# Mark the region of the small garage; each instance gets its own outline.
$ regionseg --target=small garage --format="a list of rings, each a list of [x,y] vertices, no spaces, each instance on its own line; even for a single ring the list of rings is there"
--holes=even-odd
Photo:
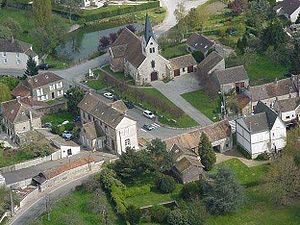
[[[193,56],[191,54],[187,54],[189,55],[186,55],[174,58],[169,60],[170,62],[171,70],[173,74],[174,77],[178,77],[178,76],[194,72],[197,65],[197,63]]]

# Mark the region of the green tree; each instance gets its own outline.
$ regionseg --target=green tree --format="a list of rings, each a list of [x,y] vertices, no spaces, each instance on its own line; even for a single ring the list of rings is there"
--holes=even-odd
[[[127,209],[125,217],[126,219],[130,224],[131,225],[135,225],[139,224],[140,219],[141,217],[141,213],[140,209],[139,209],[132,205],[130,205]]]
[[[11,92],[9,88],[6,84],[0,82],[0,103],[6,101],[10,100],[11,98]]]
[[[287,37],[285,32],[283,29],[281,22],[279,20],[275,20],[271,22],[268,27],[264,29],[262,35],[262,39],[263,45],[265,49],[269,46],[271,45],[277,48],[280,44],[285,42],[286,38]]]
[[[13,34],[11,30],[7,27],[2,25],[0,25],[0,39],[8,39],[12,38]]]
[[[157,205],[150,208],[151,220],[151,221],[161,224],[161,223],[165,223],[167,219],[168,214],[170,213],[170,209],[166,207],[159,205]]]
[[[296,74],[300,74],[300,41],[296,40],[294,46],[294,48],[292,52],[291,59],[291,64],[292,72]]]
[[[52,9],[51,0],[43,0],[42,5],[40,0],[33,0],[33,4],[32,5],[34,20],[37,27],[41,27],[43,28],[50,23],[52,16]]]
[[[167,218],[167,223],[170,225],[189,225],[188,219],[186,214],[179,209],[174,209],[176,210],[172,210],[169,214]]]
[[[10,17],[8,17],[3,20],[2,25],[10,29],[12,33],[15,36],[13,37],[17,37],[18,34],[22,32],[22,28],[20,24],[17,21]]]
[[[225,167],[221,167],[213,177],[212,175],[213,181],[205,199],[206,209],[212,214],[222,215],[233,211],[239,207],[243,201],[244,197],[244,193],[241,186],[235,179],[233,172],[229,169]]]
[[[24,75],[27,76],[33,76],[38,74],[38,70],[36,62],[32,57],[33,56],[29,56],[27,63],[27,67],[25,72]]]
[[[78,87],[71,87],[66,93],[66,97],[68,101],[68,107],[69,111],[76,115],[80,114],[79,113],[79,110],[77,106],[79,103],[83,98],[85,94],[83,89],[82,89]]]
[[[162,175],[157,179],[156,184],[156,186],[159,191],[163,193],[172,193],[176,188],[176,184],[175,180],[171,177],[167,175]]]
[[[192,201],[188,203],[184,210],[186,215],[188,219],[188,224],[191,225],[202,225],[206,224],[206,220],[208,219],[208,214],[204,205],[199,201],[195,200],[190,200]]]
[[[181,1],[177,3],[177,7],[174,12],[174,13],[177,23],[184,18],[186,14],[186,10],[184,4],[184,3],[185,2]]]
[[[212,169],[213,166],[216,161],[216,156],[210,141],[209,140],[206,134],[204,132],[201,134],[200,141],[198,151],[201,161],[202,165],[203,163],[204,169],[208,171]]]

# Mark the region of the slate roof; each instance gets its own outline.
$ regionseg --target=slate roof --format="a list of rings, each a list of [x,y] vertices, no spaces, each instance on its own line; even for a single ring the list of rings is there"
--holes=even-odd
[[[184,156],[184,157],[175,163],[175,167],[176,169],[179,173],[183,173],[188,169],[191,167],[197,167],[202,168],[203,166],[200,161],[195,157],[188,156]]]
[[[240,82],[244,81],[249,80],[247,73],[244,67],[244,66],[240,65],[242,66],[238,66],[227,68],[223,70],[215,70],[213,73],[213,74],[217,79],[220,85],[224,84],[228,84]]]
[[[202,61],[200,63],[198,66],[199,69],[201,73],[206,74],[211,70],[219,63],[223,60],[225,59],[220,55],[217,52],[213,51]]]
[[[229,120],[224,120],[217,122],[202,128],[199,128],[195,130],[164,140],[168,149],[169,149],[175,144],[183,148],[188,149],[193,149],[198,147],[200,139],[202,132],[206,133],[206,134],[211,142],[213,142],[227,138],[231,136],[231,127],[228,121]]]
[[[275,111],[270,108],[265,104],[263,102],[259,101],[255,108],[254,113],[255,114],[264,112],[265,114],[266,112],[267,120],[269,128],[270,129],[272,128],[275,122],[278,117],[278,115]]]
[[[210,40],[206,37],[200,34],[193,33],[189,38],[188,37],[186,44],[191,47],[200,51],[204,54],[212,47],[214,46],[214,42]]]
[[[198,64],[197,63],[193,56],[190,54],[186,54],[188,55],[185,55],[170,59],[169,61],[171,66],[173,70],[183,68],[190,66],[194,66]]]
[[[117,110],[113,108],[111,104],[108,104],[103,101],[101,97],[96,94],[92,93],[87,93],[83,99],[78,105],[79,108],[83,110],[102,121],[108,125],[114,128],[116,128],[118,124],[122,121],[122,119],[126,117],[125,113],[122,113]]]
[[[282,14],[286,14],[290,16],[291,15],[300,7],[300,1],[298,0],[284,0],[280,2],[274,7],[274,10],[279,10],[279,13]]]
[[[145,21],[145,24],[144,37],[147,44],[152,36],[153,39],[155,39],[155,38],[152,27],[151,23],[150,18],[147,13]]]
[[[279,96],[287,95],[288,94],[297,92],[297,90],[295,86],[290,78],[280,80],[273,82],[257,86],[254,86],[250,87],[251,97],[252,101],[255,102],[261,100],[273,98]]]
[[[134,66],[138,68],[145,59],[146,58],[144,54],[142,52],[142,44],[140,38],[127,28],[124,28],[114,43],[112,44],[111,49],[113,54],[115,58],[123,57],[128,61]]]
[[[24,82],[23,80],[23,85],[27,86],[30,90],[41,87],[45,85],[50,84],[54,82],[61,81],[63,80],[63,78],[54,73],[50,72],[44,72],[46,73],[41,73],[37,75],[30,77],[28,77]]]
[[[292,98],[281,100],[277,100],[274,105],[274,107],[277,111],[282,112],[287,112],[292,111],[299,107],[300,105],[300,98],[298,97],[296,98]]]
[[[32,113],[33,118],[37,118],[40,117],[33,109],[32,111],[31,108],[31,107],[26,104],[22,103],[23,102],[19,99],[15,99],[1,103],[2,113],[3,111],[3,116],[8,120],[13,123],[17,123],[27,121],[30,119],[29,112],[31,110]]]

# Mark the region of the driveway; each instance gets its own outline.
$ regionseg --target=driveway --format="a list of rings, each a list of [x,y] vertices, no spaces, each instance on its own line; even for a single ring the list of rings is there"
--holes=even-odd
[[[154,31],[157,37],[158,37],[165,33],[170,29],[177,24],[176,18],[174,14],[175,9],[177,8],[177,4],[183,0],[160,0],[161,2],[161,6],[163,7],[167,10],[167,14],[166,17],[162,23],[154,27]],[[187,12],[191,9],[203,4],[209,0],[184,0],[183,3],[184,1],[185,8]]]
[[[198,90],[200,89],[199,82],[196,76],[196,74],[187,74],[189,75],[184,75],[180,77],[176,78],[172,81],[165,83],[162,81],[158,81],[152,82],[152,86],[158,90],[177,106],[193,119],[198,122],[200,126],[204,126],[214,123],[203,114],[195,108],[181,96],[181,94],[193,91]],[[201,99],[198,100],[201,101]]]

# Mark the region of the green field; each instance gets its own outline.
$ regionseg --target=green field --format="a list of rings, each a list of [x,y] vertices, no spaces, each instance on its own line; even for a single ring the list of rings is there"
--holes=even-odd
[[[72,123],[74,118],[74,115],[72,113],[65,111],[63,112],[59,112],[52,114],[46,115],[42,117],[42,123],[49,123],[49,122],[54,126],[60,125],[61,124],[65,121],[67,120]]]
[[[183,94],[182,97],[197,109],[213,121],[218,121],[218,114],[220,110],[220,101],[217,97],[217,99],[210,99],[202,90],[198,90],[198,91],[191,92]]]
[[[171,46],[163,48],[161,52],[162,56],[163,56],[167,59],[169,59],[177,57],[188,54],[188,52],[186,50],[186,44],[184,43],[185,44],[180,44],[175,46]]]

